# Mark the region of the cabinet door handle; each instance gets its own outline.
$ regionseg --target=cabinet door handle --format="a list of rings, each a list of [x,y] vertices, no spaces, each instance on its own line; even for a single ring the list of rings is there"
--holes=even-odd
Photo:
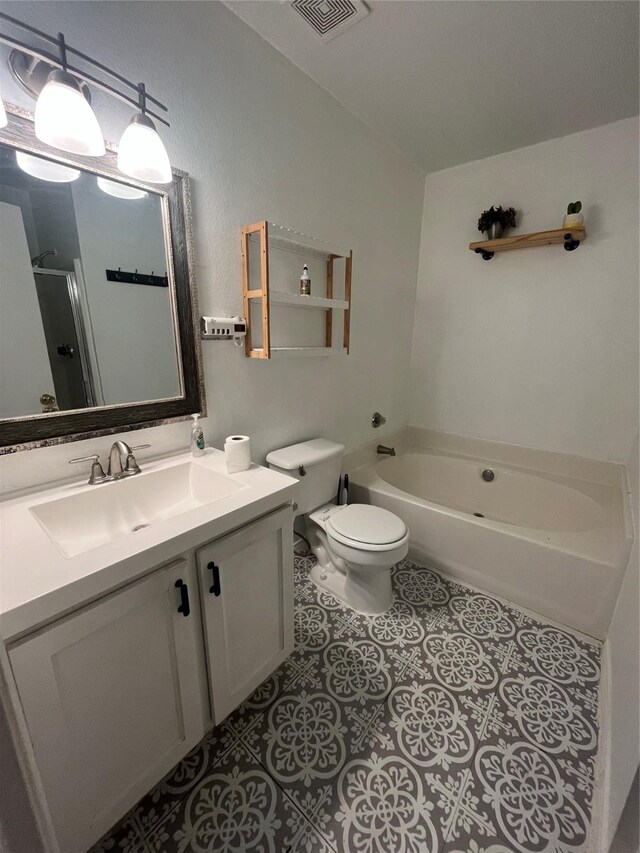
[[[178,612],[183,614],[183,616],[188,617],[190,613],[190,607],[188,589],[187,585],[181,578],[175,582],[175,587],[180,590],[181,599],[181,603],[178,608]]]
[[[213,583],[211,587],[209,588],[209,592],[217,597],[221,594],[220,577],[219,572],[219,568],[215,562],[209,562],[206,567],[212,571],[212,577]]]

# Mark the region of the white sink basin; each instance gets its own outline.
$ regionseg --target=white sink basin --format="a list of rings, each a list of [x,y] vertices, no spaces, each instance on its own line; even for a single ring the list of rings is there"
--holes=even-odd
[[[59,498],[30,507],[30,511],[47,535],[67,557],[72,557],[124,536],[131,535],[156,523],[220,500],[245,487],[230,477],[188,460],[177,465],[90,487],[81,493]]]

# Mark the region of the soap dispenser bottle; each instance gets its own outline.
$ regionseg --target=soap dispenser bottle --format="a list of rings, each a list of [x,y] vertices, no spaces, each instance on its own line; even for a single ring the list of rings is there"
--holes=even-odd
[[[204,455],[205,449],[204,433],[201,425],[199,421],[200,414],[193,414],[192,417],[194,422],[191,432],[191,452],[194,457],[196,457]]]
[[[300,281],[300,295],[311,296],[311,281],[308,270],[308,266],[304,264],[303,269]]]

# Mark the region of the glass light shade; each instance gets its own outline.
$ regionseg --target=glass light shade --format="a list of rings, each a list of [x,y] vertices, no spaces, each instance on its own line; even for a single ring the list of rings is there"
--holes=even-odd
[[[147,196],[146,192],[131,186],[117,182],[101,177],[97,177],[97,185],[105,193],[117,198],[126,200],[141,199]]]
[[[105,154],[104,140],[96,116],[81,91],[78,82],[67,72],[57,69],[49,75],[48,80],[37,100],[34,114],[35,134],[42,141],[51,146],[67,152],[87,156],[101,156]]]
[[[17,163],[20,169],[31,176],[46,181],[57,183],[65,183],[77,180],[81,174],[79,170],[19,151],[16,151],[16,157]]]
[[[8,124],[8,120],[4,104],[0,99],[0,128],[4,127]]]
[[[156,131],[155,126],[148,116],[141,114],[135,114],[125,131],[120,142],[117,161],[119,170],[129,176],[145,182],[162,184],[171,183],[173,178],[169,158],[163,143]]]

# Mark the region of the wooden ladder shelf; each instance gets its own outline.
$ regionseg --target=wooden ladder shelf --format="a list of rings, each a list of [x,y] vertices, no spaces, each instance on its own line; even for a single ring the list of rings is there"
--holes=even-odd
[[[259,359],[293,356],[314,356],[348,354],[350,346],[350,325],[352,254],[351,250],[332,251],[325,242],[264,221],[241,228],[243,295],[243,309],[247,324],[247,333],[245,339],[245,353],[248,358]],[[326,259],[326,296],[308,296],[270,288],[270,254],[275,248],[303,256]],[[325,310],[324,346],[273,346],[271,338],[271,311],[273,306],[293,308]],[[260,287],[252,286],[249,268],[249,252],[250,238],[252,242],[259,241],[260,253]],[[335,260],[344,260],[344,299],[334,298],[334,264]],[[255,346],[254,341],[257,336],[251,322],[251,300],[260,300],[260,334],[262,346]],[[333,311],[343,311],[342,346],[333,347]]]

